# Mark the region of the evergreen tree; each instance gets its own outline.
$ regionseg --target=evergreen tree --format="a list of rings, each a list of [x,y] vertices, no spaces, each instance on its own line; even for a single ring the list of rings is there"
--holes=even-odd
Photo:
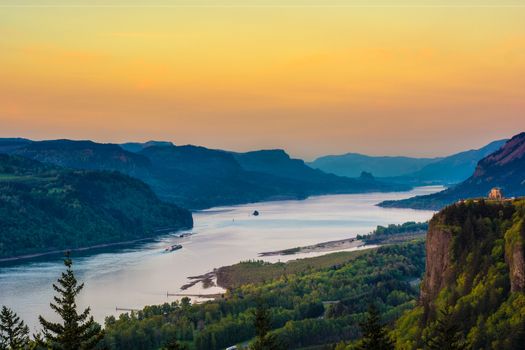
[[[255,311],[255,326],[256,336],[262,338],[266,336],[270,329],[270,314],[269,310],[260,300],[257,304],[257,307]]]
[[[180,344],[175,338],[174,338],[164,346],[163,350],[186,350],[189,348],[185,345]]]
[[[254,322],[256,334],[256,340],[251,344],[250,349],[253,350],[279,350],[284,348],[275,336],[275,335],[269,333],[270,329],[270,312],[268,308],[260,301],[257,303],[257,307],[255,311],[255,320]]]
[[[389,336],[384,326],[382,326],[379,313],[376,307],[373,304],[369,305],[368,314],[366,321],[360,324],[363,336],[356,349],[363,350],[387,350],[394,349],[394,345],[392,340]]]
[[[453,322],[448,308],[440,310],[435,327],[430,338],[425,341],[426,349],[433,350],[462,350],[467,349],[467,344],[464,339],[463,335],[459,328]]]
[[[99,324],[96,323],[90,313],[89,307],[79,314],[77,311],[76,298],[84,286],[84,284],[78,284],[72,269],[72,260],[67,252],[64,261],[66,269],[53,287],[58,294],[54,299],[55,303],[50,303],[51,308],[61,317],[62,322],[56,323],[48,321],[39,315],[39,320],[43,328],[43,333],[45,340],[47,346],[53,349],[66,350],[76,350],[80,349],[84,350],[93,349],[103,339],[103,332]]]
[[[5,306],[3,306],[0,312],[0,349],[23,349],[27,347],[29,343],[29,329],[17,315],[17,314]]]

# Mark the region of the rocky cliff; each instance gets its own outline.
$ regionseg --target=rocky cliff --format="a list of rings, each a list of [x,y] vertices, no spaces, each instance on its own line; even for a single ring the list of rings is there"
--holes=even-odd
[[[447,274],[450,274],[451,259],[450,258],[450,247],[452,239],[452,233],[450,229],[446,228],[443,224],[443,218],[439,216],[435,216],[431,223],[427,234],[426,253],[426,266],[425,275],[421,289],[420,300],[426,305],[430,304],[437,296],[440,290],[444,287]]]
[[[435,332],[438,317],[445,312],[449,315],[447,320],[457,328],[470,349],[522,349],[525,339],[525,252],[523,243],[525,239],[525,199],[500,201],[469,200],[456,203],[445,208],[434,216],[430,222],[426,245],[426,271],[422,282],[419,304],[416,308],[401,318],[398,325],[399,348],[420,348]]]
[[[508,282],[511,287],[511,291],[525,292],[525,258],[523,240],[525,236],[525,227],[524,223],[525,211],[524,200],[517,200],[509,201],[469,201],[453,204],[434,216],[430,223],[427,236],[426,249],[427,254],[425,276],[422,283],[420,301],[425,306],[431,308],[440,291],[457,282],[458,277],[464,277],[467,269],[472,269],[471,275],[478,273],[484,268],[488,268],[486,260],[483,265],[475,265],[474,262],[484,262],[481,252],[496,253],[502,244],[505,267],[508,271]]]

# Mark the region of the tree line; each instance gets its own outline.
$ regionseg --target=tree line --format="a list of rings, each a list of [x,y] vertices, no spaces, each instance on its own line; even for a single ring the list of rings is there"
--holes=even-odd
[[[39,321],[42,327],[42,331],[30,337],[29,327],[10,309],[3,305],[0,314],[0,349],[35,349],[84,350],[95,349],[100,343],[104,336],[104,332],[99,324],[95,322],[91,315],[89,307],[79,313],[75,300],[85,285],[77,281],[72,268],[72,260],[67,252],[64,264],[66,269],[53,287],[56,293],[50,305],[51,309],[60,316],[61,322],[52,322],[39,315]]]
[[[231,300],[192,305],[187,297],[179,302],[148,307],[138,313],[122,314],[117,320],[113,316],[107,317],[105,330],[90,316],[90,307],[79,311],[75,300],[85,285],[76,280],[69,253],[64,260],[65,270],[53,286],[56,294],[49,306],[60,318],[61,322],[51,322],[40,315],[39,320],[42,330],[30,336],[28,328],[13,311],[4,306],[0,312],[0,349],[59,349],[63,350],[84,349],[217,349],[241,343],[253,350],[280,350],[315,344],[333,344],[334,349],[393,349],[395,342],[388,328],[401,312],[412,304],[414,295],[408,296],[409,290],[402,291],[403,284],[394,284],[393,280],[405,277],[398,271],[405,269],[405,276],[416,275],[422,271],[419,266],[421,243],[387,247],[366,254],[346,266],[334,266],[330,268],[286,277],[259,285],[247,285],[231,291]],[[452,339],[449,332],[455,329],[444,313],[442,326],[436,329],[425,348],[432,349],[464,349],[464,343],[459,332]],[[328,297],[338,299],[335,303],[325,306],[319,301]],[[394,264],[402,258],[411,257],[412,263]],[[373,287],[369,295],[363,296],[363,286]],[[443,347],[451,339],[455,342],[448,347]],[[152,341],[155,334],[160,335],[156,340]]]

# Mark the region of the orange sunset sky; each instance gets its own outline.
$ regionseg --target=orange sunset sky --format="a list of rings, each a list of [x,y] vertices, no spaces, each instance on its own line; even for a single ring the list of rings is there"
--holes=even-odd
[[[0,0],[0,137],[91,139],[106,142],[139,141],[158,139],[236,150],[267,148],[286,148],[292,155],[309,159],[319,155],[352,152],[385,155],[435,156],[481,146],[492,140],[511,136],[525,129],[525,1],[399,1],[263,0],[153,1]]]

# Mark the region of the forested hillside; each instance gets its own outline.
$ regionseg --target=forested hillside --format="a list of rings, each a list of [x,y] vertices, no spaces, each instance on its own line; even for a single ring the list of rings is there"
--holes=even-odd
[[[144,144],[103,144],[90,141],[57,140],[35,141],[12,139],[5,139],[5,148],[0,141],[0,151],[25,157],[47,163],[75,169],[104,170],[114,170],[139,179],[148,184],[161,199],[189,209],[199,209],[223,205],[282,199],[303,199],[311,195],[345,193],[361,193],[365,192],[407,190],[410,186],[382,182],[371,177],[351,179],[328,174],[309,168],[302,160],[292,159],[283,151],[265,151],[242,153],[234,153],[191,145],[179,146],[164,142],[151,142]]]
[[[396,335],[398,349],[414,349],[433,344],[449,344],[451,349],[523,349],[525,342],[525,263],[524,255],[525,227],[525,200],[501,202],[469,201],[447,207],[431,220],[426,245],[427,252],[425,277],[421,289],[420,301],[417,307],[403,316],[397,323]]]
[[[424,271],[424,242],[420,242],[385,247],[368,251],[338,253],[286,263],[271,264],[260,262],[244,262],[229,268],[224,272],[240,278],[238,282],[228,279],[229,290],[220,300],[199,304],[190,304],[187,300],[156,306],[150,306],[137,313],[121,315],[118,319],[107,317],[105,344],[112,349],[156,349],[175,339],[195,349],[221,349],[239,343],[249,341],[255,336],[254,312],[258,303],[263,302],[269,309],[272,333],[284,350],[318,344],[326,344],[360,338],[359,322],[365,319],[368,303],[375,303],[383,314],[385,321],[393,321],[406,310],[413,307],[417,296],[417,290],[412,284]],[[242,284],[242,275],[250,274],[251,284]]]
[[[80,171],[68,170],[20,157],[10,156],[0,154],[0,258],[25,254],[38,253],[59,249],[68,249],[152,237],[157,227],[170,227],[174,229],[189,228],[193,225],[191,213],[174,205],[161,202],[147,185],[137,180],[116,172]]]

